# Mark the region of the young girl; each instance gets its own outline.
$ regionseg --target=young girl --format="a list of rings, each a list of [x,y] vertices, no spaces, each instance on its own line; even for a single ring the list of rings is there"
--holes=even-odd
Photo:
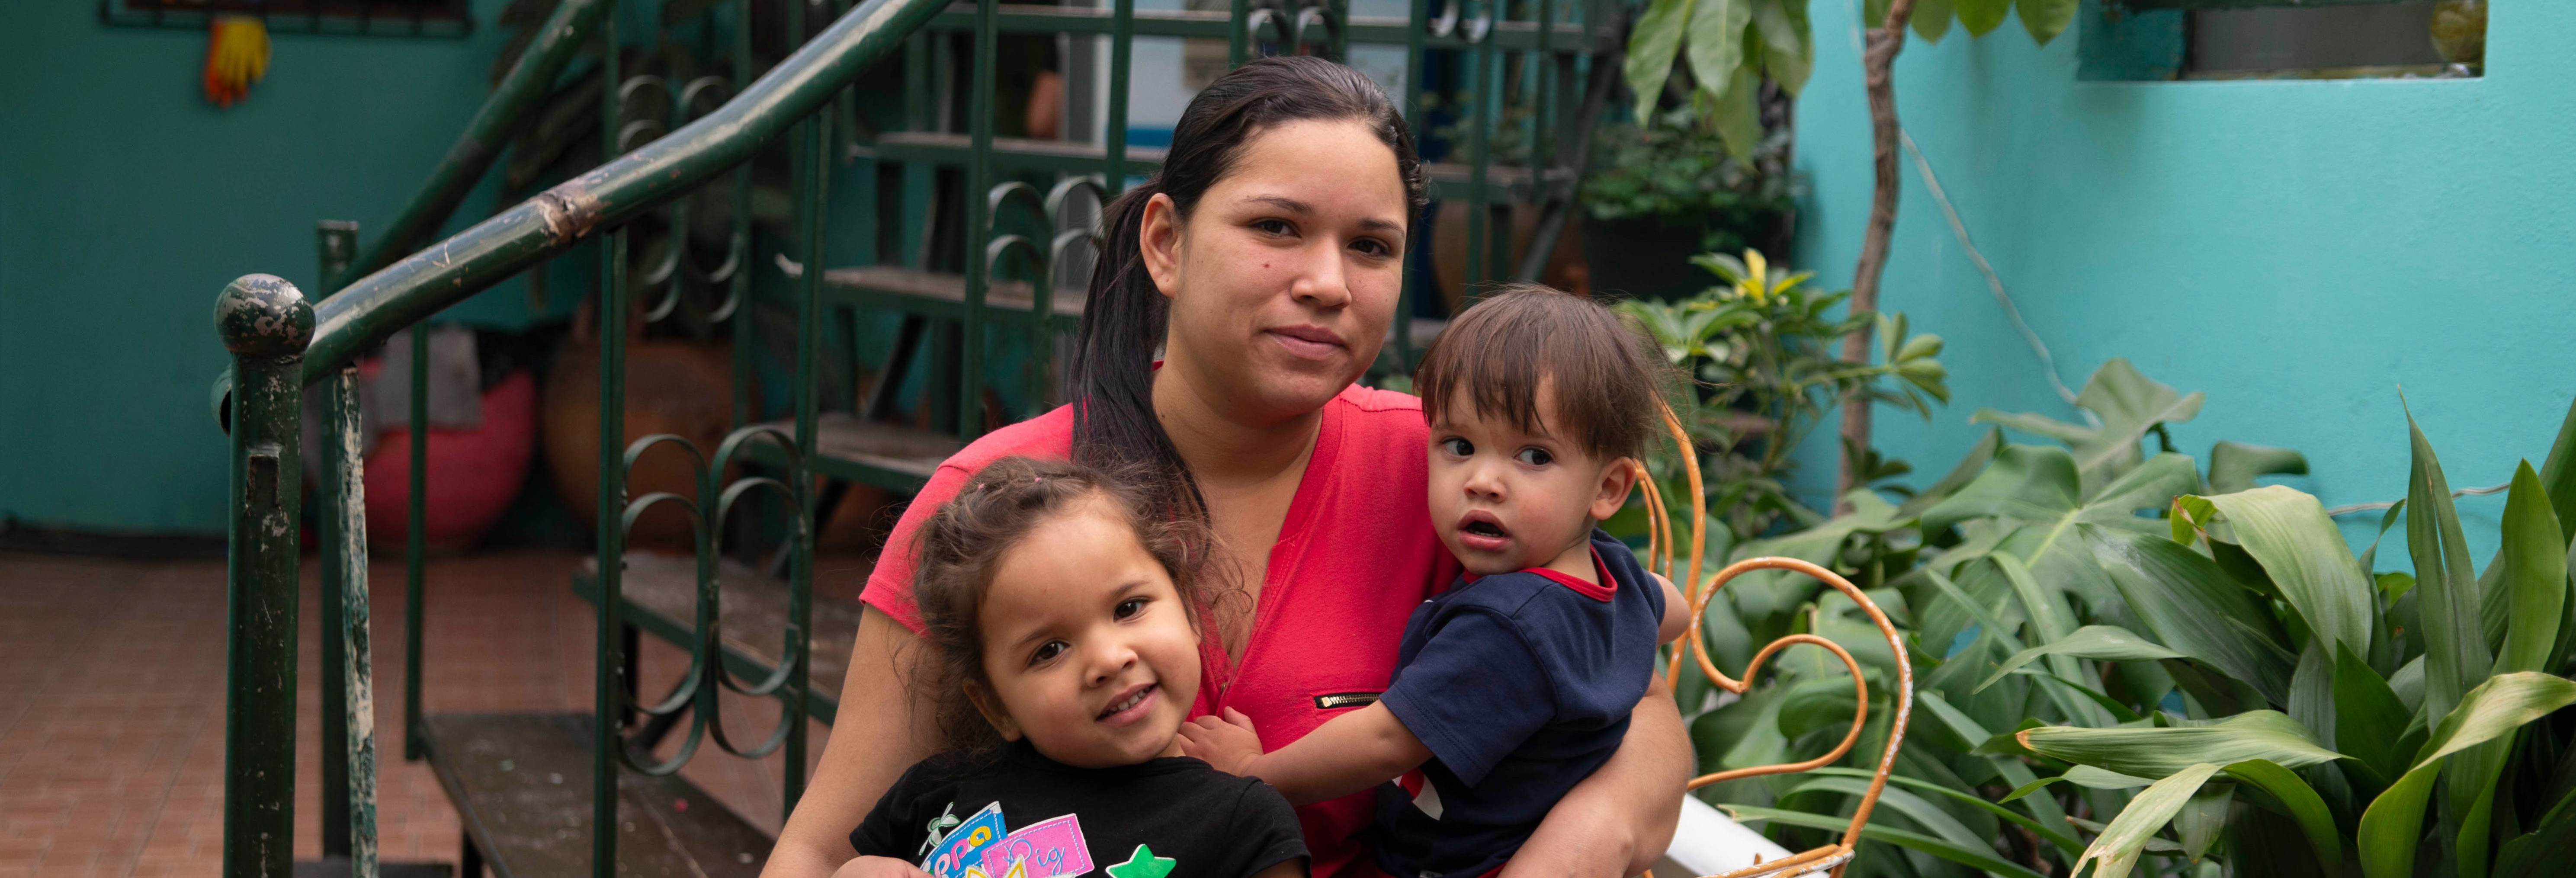
[[[1009,456],[985,467],[919,531],[915,593],[933,654],[924,688],[944,698],[938,721],[948,750],[907,770],[850,836],[859,856],[840,869],[841,878],[932,875],[938,878],[1074,878],[1097,870],[1112,878],[1304,878],[1307,855],[1296,814],[1278,792],[1260,780],[1231,776],[1180,753],[1177,733],[1201,683],[1201,645],[1194,559],[1206,559],[1205,537],[1185,520],[1161,514],[1125,483],[1076,464]]]

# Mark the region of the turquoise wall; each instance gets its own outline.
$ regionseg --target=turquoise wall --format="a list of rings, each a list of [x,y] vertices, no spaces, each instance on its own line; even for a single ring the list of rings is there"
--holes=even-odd
[[[226,443],[208,414],[207,387],[228,362],[212,330],[211,305],[226,282],[251,271],[281,275],[310,291],[315,278],[314,222],[325,218],[354,219],[381,229],[443,153],[485,96],[489,65],[507,36],[490,25],[505,0],[474,0],[478,31],[466,40],[274,35],[272,64],[244,103],[219,111],[199,92],[204,32],[104,27],[88,2],[15,3],[0,41],[0,171],[0,516],[84,529],[221,531]],[[523,285],[514,280],[448,312],[451,317],[507,327],[530,319]],[[457,214],[476,220],[492,211],[493,187],[486,185]]]
[[[2504,2],[2493,9],[2483,79],[2080,83],[2077,31],[2037,47],[2014,20],[1978,40],[1955,28],[1937,45],[1911,38],[1895,67],[1898,113],[2071,387],[2107,358],[2127,356],[2149,377],[2209,396],[2201,416],[2172,430],[2181,450],[2200,456],[2218,439],[2294,447],[2308,454],[2313,475],[2280,480],[2335,505],[2402,498],[2406,488],[2408,442],[2400,386],[2458,488],[2506,482],[2517,459],[2543,457],[2576,388],[2576,206],[2576,57],[2548,39],[2576,29],[2576,3]],[[1880,444],[1937,478],[1985,430],[1967,421],[1978,406],[2078,419],[2050,388],[1909,162],[1881,305],[1944,337],[1955,403],[1928,423],[1883,408],[1876,421]],[[1872,188],[1869,128],[1852,28],[1857,0],[1812,0],[1819,59],[1798,107],[1798,165],[1811,177],[1797,262],[1837,287],[1849,284]],[[2474,553],[2491,552],[2501,495],[2460,501]],[[1810,454],[1804,481],[1829,487],[1832,457]],[[2366,544],[2377,515],[2342,518],[2347,534]],[[2382,551],[2382,569],[2408,569],[2402,552]],[[2075,27],[2099,26],[2090,7]]]

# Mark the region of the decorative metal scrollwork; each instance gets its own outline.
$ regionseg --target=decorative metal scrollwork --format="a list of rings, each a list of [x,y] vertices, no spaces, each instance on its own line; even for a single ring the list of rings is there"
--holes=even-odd
[[[724,258],[712,269],[702,268],[690,254],[690,234],[698,200],[707,190],[703,189],[677,199],[658,211],[667,222],[664,245],[654,262],[644,266],[632,283],[632,292],[663,291],[642,316],[647,323],[663,321],[676,312],[689,283],[701,288],[723,286],[724,292],[707,314],[708,323],[726,322],[741,307],[744,288],[731,283],[747,259],[751,247],[748,222],[738,215],[728,236]],[[619,87],[619,106],[631,107],[647,92],[662,98],[657,109],[639,114],[620,127],[615,147],[619,154],[630,151],[719,108],[732,94],[732,83],[726,76],[701,76],[675,89],[662,76],[646,74],[627,78]],[[735,213],[744,211],[747,179],[737,172]]]
[[[679,771],[709,736],[726,753],[755,760],[778,750],[805,715],[798,697],[792,697],[776,725],[759,744],[744,748],[727,732],[718,702],[719,688],[754,697],[803,695],[784,691],[811,659],[808,640],[798,621],[791,617],[774,668],[765,679],[748,683],[736,678],[723,661],[722,579],[718,574],[727,522],[740,500],[761,489],[775,492],[790,510],[788,539],[801,548],[810,548],[812,529],[804,494],[790,481],[760,475],[738,479],[718,489],[717,481],[753,441],[774,442],[787,455],[789,473],[803,473],[803,457],[788,433],[772,425],[751,425],[729,433],[709,460],[694,443],[673,434],[652,434],[633,441],[624,451],[621,470],[628,473],[646,451],[665,444],[683,450],[696,476],[695,497],[660,491],[629,499],[621,511],[621,534],[629,534],[642,515],[656,506],[677,505],[690,520],[695,567],[694,614],[688,669],[669,691],[648,704],[630,695],[624,699],[626,709],[651,717],[672,717],[687,711],[687,731],[673,757],[655,762],[629,738],[617,757],[633,770],[658,777]],[[791,605],[810,599],[810,583],[789,582]],[[604,592],[600,597],[603,608],[623,596]],[[704,514],[708,497],[714,497],[712,516]]]
[[[1307,46],[1319,42],[1325,46],[1322,56],[1339,60],[1344,28],[1343,16],[1325,4],[1296,6],[1293,13],[1286,7],[1275,5],[1260,5],[1250,10],[1241,24],[1247,43],[1258,45],[1262,43],[1265,29],[1272,35],[1272,44],[1291,54],[1304,54]]]

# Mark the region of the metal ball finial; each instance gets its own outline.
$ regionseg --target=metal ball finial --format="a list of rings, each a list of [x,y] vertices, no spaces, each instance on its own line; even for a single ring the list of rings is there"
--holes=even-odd
[[[249,274],[230,283],[218,298],[214,313],[215,325],[227,349],[240,356],[277,357],[302,353],[311,339],[315,324],[314,312],[298,288],[281,278],[265,274]]]

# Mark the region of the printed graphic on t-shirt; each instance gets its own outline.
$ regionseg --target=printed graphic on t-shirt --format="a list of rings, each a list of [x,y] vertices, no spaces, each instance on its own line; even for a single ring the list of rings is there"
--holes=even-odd
[[[919,865],[935,878],[1077,878],[1095,869],[1077,815],[1068,814],[1035,823],[1013,833],[1008,830],[998,802],[990,803],[944,835],[938,835],[934,823],[934,852]],[[1169,872],[1171,859],[1163,859],[1163,872]],[[954,814],[954,802],[942,813]],[[1112,876],[1118,878],[1119,867],[1111,867]],[[1153,873],[1143,878],[1160,878],[1160,873]]]

